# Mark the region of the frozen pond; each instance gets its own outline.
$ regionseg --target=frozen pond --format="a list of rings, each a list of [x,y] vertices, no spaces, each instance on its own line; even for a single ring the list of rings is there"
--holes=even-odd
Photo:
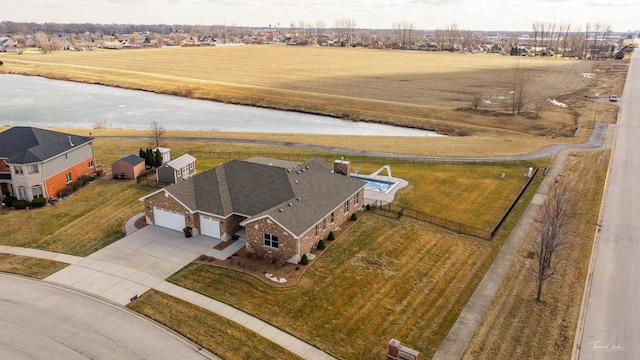
[[[397,136],[439,136],[435,132],[360,122],[353,122],[329,117],[222,103],[97,85],[55,80],[38,77],[15,75],[0,75],[0,125],[78,128],[93,128],[97,127],[116,128],[147,129],[154,120],[166,129],[207,130],[234,132],[284,133]]]

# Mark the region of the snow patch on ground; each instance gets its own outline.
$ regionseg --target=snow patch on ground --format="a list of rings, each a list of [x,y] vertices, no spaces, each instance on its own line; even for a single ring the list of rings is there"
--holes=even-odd
[[[585,78],[595,78],[595,74],[593,73],[581,73],[581,75]]]
[[[547,99],[550,103],[556,106],[562,107],[564,108],[568,108],[568,105],[565,104],[554,99]]]

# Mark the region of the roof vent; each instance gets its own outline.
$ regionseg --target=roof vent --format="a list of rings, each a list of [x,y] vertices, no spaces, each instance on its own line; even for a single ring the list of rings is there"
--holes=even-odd
[[[309,169],[311,167],[307,166],[306,165],[306,169]]]
[[[292,206],[292,203],[288,203],[288,206]]]
[[[299,201],[301,200],[300,197],[297,197],[296,200]]]
[[[268,166],[272,166],[273,164],[272,163],[268,163]]]
[[[298,184],[298,180],[295,180],[295,183]]]
[[[71,136],[68,136],[70,146],[72,146],[73,148],[74,144],[72,143]]]
[[[291,170],[289,169],[285,170],[289,173]]]
[[[281,208],[280,207],[279,212],[283,212],[283,209]]]
[[[300,171],[297,171],[297,174],[300,174]]]

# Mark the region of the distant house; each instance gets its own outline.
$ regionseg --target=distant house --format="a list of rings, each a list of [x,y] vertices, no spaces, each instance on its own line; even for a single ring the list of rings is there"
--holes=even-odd
[[[319,157],[300,163],[264,158],[251,158],[246,160],[234,160],[197,175],[154,192],[140,199],[144,203],[147,223],[180,231],[187,227],[191,228],[194,235],[204,235],[227,241],[235,236],[246,242],[245,247],[247,252],[272,260],[297,262],[332,231],[339,227],[363,206],[365,182],[350,177],[350,166],[348,162],[337,160],[332,167]]]
[[[111,165],[112,173],[113,177],[116,178],[137,179],[137,177],[144,173],[145,169],[145,159],[137,155],[132,155],[123,156],[120,160],[118,160]]]
[[[170,150],[172,149],[162,147],[158,147],[152,150],[154,153],[158,151],[160,152],[162,160],[162,163],[160,164],[164,164],[170,161],[171,161],[171,157]]]
[[[195,158],[189,154],[185,154],[164,164],[156,169],[157,179],[158,183],[176,183],[189,178],[196,173],[195,164]]]
[[[107,49],[122,49],[123,47],[123,46],[121,42],[116,40],[117,41],[104,41],[102,45],[102,48]]]
[[[13,127],[0,133],[0,189],[3,195],[9,194],[15,196],[19,199],[30,201],[38,197],[57,197],[61,189],[84,175],[91,175],[96,173],[94,154],[92,144],[93,138],[30,127]]]
[[[16,44],[9,38],[7,37],[0,37],[0,52],[16,52],[17,50]]]

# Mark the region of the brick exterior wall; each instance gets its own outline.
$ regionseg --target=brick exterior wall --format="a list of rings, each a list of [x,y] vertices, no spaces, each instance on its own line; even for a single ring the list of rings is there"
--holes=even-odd
[[[95,159],[91,157],[74,165],[52,176],[50,176],[45,180],[46,196],[58,196],[60,189],[68,185],[66,177],[66,174],[70,172],[72,177],[72,181],[78,180],[81,175],[90,175],[96,172],[95,163]],[[88,166],[90,162],[94,164],[93,168]]]
[[[285,261],[298,262],[301,255],[310,253],[313,247],[318,245],[319,240],[326,240],[330,231],[334,231],[350,218],[363,204],[364,190],[362,189],[358,194],[358,204],[355,204],[355,195],[349,199],[349,211],[344,213],[344,202],[334,210],[334,222],[331,222],[331,214],[318,223],[318,233],[316,236],[316,227],[314,226],[299,238],[300,249],[298,249],[298,240],[282,228],[275,222],[269,218],[261,219],[257,221],[249,223],[246,228],[246,236],[247,252],[254,254],[259,255],[268,259],[275,259]],[[264,233],[278,235],[279,245],[277,250],[263,245]],[[323,220],[326,224],[326,228],[323,227]]]
[[[342,174],[349,177],[351,169],[350,168],[350,162],[342,160],[335,160],[334,163],[334,173],[338,174]]]
[[[10,171],[9,165],[8,167],[3,159],[0,159],[0,172],[4,172],[9,173]]]
[[[182,213],[185,218],[186,226],[197,227],[193,226],[197,223],[198,225],[197,229],[199,229],[199,218],[194,214],[192,215],[189,211],[171,196],[165,196],[166,192],[162,191],[144,200],[145,208],[145,215],[148,224],[155,224],[153,209],[154,206],[160,208],[175,211],[179,213]]]
[[[245,227],[246,235],[246,247],[247,253],[263,257],[269,260],[277,260],[286,261],[298,255],[298,241],[288,232],[270,218],[264,218],[250,223]],[[263,245],[264,233],[278,236],[278,248],[276,249]]]

